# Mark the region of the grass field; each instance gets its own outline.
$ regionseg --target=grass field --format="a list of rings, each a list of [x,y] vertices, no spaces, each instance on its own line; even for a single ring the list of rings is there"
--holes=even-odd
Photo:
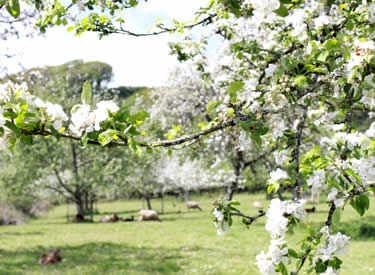
[[[0,274],[166,274],[174,273],[183,274],[258,274],[254,257],[263,249],[267,249],[269,238],[264,229],[265,218],[258,220],[248,231],[238,220],[228,234],[224,237],[217,236],[214,226],[210,221],[211,203],[214,197],[194,197],[200,204],[204,211],[187,211],[183,203],[170,198],[164,201],[165,214],[160,216],[164,222],[137,222],[104,224],[98,223],[88,223],[74,224],[66,222],[66,207],[62,206],[53,209],[40,218],[33,220],[28,225],[0,227]],[[341,274],[371,274],[375,266],[375,200],[371,199],[370,210],[363,221],[359,219],[358,215],[348,206],[342,218],[341,229],[353,235],[348,255],[343,257],[344,263]],[[124,217],[137,214],[142,205],[141,201],[120,201],[122,202],[104,203],[99,205],[100,215],[95,216],[96,222],[103,215],[115,212]],[[54,247],[59,247],[63,258],[62,262],[55,265],[43,266],[38,265],[38,259],[41,254]],[[268,204],[263,194],[253,195],[241,194],[234,198],[240,201],[243,212],[252,215],[257,212],[251,207],[254,200],[262,201],[264,205]],[[320,203],[317,213],[309,214],[304,223],[311,222],[316,228],[327,214],[327,207]],[[294,241],[304,233],[302,229],[297,229],[294,235],[288,236]],[[160,209],[160,202],[156,200],[152,204],[156,211]]]

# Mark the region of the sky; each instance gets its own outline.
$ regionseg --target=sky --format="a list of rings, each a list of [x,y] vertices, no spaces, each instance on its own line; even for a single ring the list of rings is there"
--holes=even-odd
[[[171,41],[171,34],[147,37],[133,37],[119,34],[107,36],[99,40],[96,33],[85,33],[80,36],[75,36],[73,32],[67,32],[65,27],[49,29],[44,37],[40,36],[30,38],[12,39],[5,41],[1,41],[3,47],[7,47],[20,54],[17,58],[7,62],[8,72],[13,73],[20,69],[15,61],[20,62],[25,69],[50,65],[59,65],[74,59],[81,59],[85,61],[100,61],[111,65],[114,73],[114,78],[110,85],[111,87],[122,86],[147,86],[151,87],[163,85],[167,79],[169,70],[178,63],[175,57],[169,55],[168,41]],[[187,1],[167,0],[151,0],[146,3],[140,4],[130,15],[127,25],[129,29],[136,31],[147,32],[154,23],[156,19],[163,18],[167,20],[172,17],[182,21],[194,20],[194,12],[198,10],[200,6],[204,5],[209,0],[191,0]]]

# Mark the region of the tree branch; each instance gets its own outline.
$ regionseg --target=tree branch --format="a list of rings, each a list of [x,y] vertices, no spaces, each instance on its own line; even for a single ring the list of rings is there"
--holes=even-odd
[[[258,215],[253,216],[249,216],[245,215],[240,212],[235,212],[230,214],[234,216],[239,216],[244,218],[247,219],[246,225],[250,225],[256,220],[261,217],[267,215],[265,214],[267,213],[262,210],[260,210]]]
[[[177,27],[171,28],[158,27],[162,30],[149,33],[137,33],[124,29],[121,25],[119,29],[109,30],[105,30],[108,32],[106,33],[119,34],[123,34],[138,37],[156,36],[165,33],[173,33],[180,29],[180,28]],[[215,13],[214,15],[210,15],[207,17],[195,23],[183,26],[182,28],[185,29],[189,29],[189,30],[197,26],[211,23],[213,19],[217,16]],[[101,32],[100,28],[98,30],[94,30],[92,31]]]
[[[292,156],[292,161],[295,160],[296,164],[295,170],[296,176],[295,174],[296,179],[295,180],[294,193],[293,197],[296,198],[301,199],[302,195],[301,193],[301,189],[300,168],[300,161],[299,157],[300,151],[300,147],[302,143],[302,133],[305,125],[305,121],[307,116],[307,106],[304,106],[302,119],[298,125],[297,127],[296,140],[296,145],[294,149],[291,154]]]

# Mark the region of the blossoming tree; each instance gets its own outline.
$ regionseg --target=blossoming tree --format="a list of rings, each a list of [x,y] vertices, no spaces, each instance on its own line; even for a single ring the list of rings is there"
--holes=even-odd
[[[41,8],[39,0],[34,3],[36,7],[45,10],[38,23],[42,32],[51,25],[68,24],[67,17],[71,13],[88,10],[87,17],[83,16],[69,28],[79,33],[86,31],[96,31],[102,36],[117,33],[136,36],[153,35],[169,32],[179,32],[184,34],[183,40],[171,44],[172,52],[182,61],[190,59],[195,62],[206,80],[214,83],[228,95],[225,99],[209,103],[207,108],[219,110],[217,117],[196,134],[178,136],[172,140],[149,142],[144,140],[138,127],[149,116],[145,111],[132,114],[109,101],[100,102],[95,106],[91,105],[89,84],[83,87],[82,104],[73,107],[70,119],[63,111],[61,107],[34,97],[29,93],[26,86],[15,86],[11,83],[0,86],[0,100],[2,107],[0,112],[1,146],[3,150],[13,150],[17,142],[31,143],[34,135],[48,135],[79,140],[83,144],[100,144],[104,146],[128,146],[140,155],[145,149],[150,152],[159,147],[174,147],[199,140],[202,144],[209,134],[229,127],[239,133],[243,132],[258,144],[267,138],[277,144],[280,159],[289,158],[290,172],[279,170],[272,172],[268,191],[277,190],[281,183],[290,185],[293,192],[293,199],[288,201],[272,200],[269,209],[254,216],[243,215],[233,201],[219,201],[215,202],[214,219],[220,234],[224,234],[230,227],[233,216],[241,216],[247,225],[264,216],[267,220],[265,229],[270,233],[271,241],[268,252],[261,252],[257,257],[257,264],[262,274],[287,273],[287,263],[293,263],[291,274],[298,274],[303,267],[320,274],[338,274],[342,261],[338,258],[345,253],[350,238],[340,233],[332,234],[331,226],[346,206],[352,206],[361,217],[369,207],[368,191],[375,190],[372,181],[375,169],[374,143],[375,123],[365,130],[360,131],[353,122],[355,112],[364,112],[372,120],[374,108],[375,68],[373,32],[375,19],[374,15],[375,5],[370,1],[329,0],[325,1],[289,0],[211,0],[207,6],[198,11],[196,21],[192,23],[174,22],[173,27],[158,23],[153,33],[135,33],[125,28],[122,11],[135,7],[139,0],[98,3],[94,1],[63,3],[45,3]],[[305,217],[301,191],[308,188],[329,190],[328,202],[329,210],[324,227],[318,232],[308,231],[300,249],[291,248],[284,236]],[[221,37],[223,58],[221,64],[209,66],[205,50],[213,34]],[[0,5],[16,17],[20,14],[18,0],[1,0]],[[305,141],[304,136],[309,136],[318,127],[322,128],[326,137],[317,142]],[[285,112],[294,114],[294,128],[284,121],[283,116]],[[204,27],[199,37],[189,31],[198,26]],[[78,4],[80,9],[71,9]]]

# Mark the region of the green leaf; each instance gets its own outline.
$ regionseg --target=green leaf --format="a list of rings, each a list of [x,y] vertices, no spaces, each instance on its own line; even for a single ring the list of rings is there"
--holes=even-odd
[[[92,88],[90,82],[87,80],[86,80],[83,86],[81,97],[82,104],[85,104],[89,105],[91,104],[92,96]]]
[[[297,85],[298,88],[304,89],[308,87],[308,81],[307,77],[303,75],[298,75],[300,76],[296,76],[294,80],[296,85]]]
[[[269,185],[267,188],[267,193],[270,194],[273,190],[274,189],[274,185]]]
[[[243,88],[245,84],[241,81],[235,81],[237,82],[232,82],[228,89],[229,91],[230,98],[231,102],[236,100],[237,98],[237,92],[238,92]]]
[[[352,19],[349,19],[345,26],[345,28],[349,30],[349,31],[353,30],[354,26],[354,23]]]
[[[132,6],[132,7],[136,7],[138,5],[138,1],[136,0],[129,0],[128,4]]]
[[[222,101],[216,101],[209,103],[207,106],[207,111],[209,114],[216,110],[217,107],[222,104]]]
[[[367,209],[368,211],[370,203],[368,196],[364,194],[361,195],[353,198],[350,204],[351,204],[353,208],[357,211],[360,216],[363,216]]]
[[[110,143],[113,139],[117,139],[119,134],[119,131],[111,129],[108,129],[100,134],[98,138],[99,143],[104,146]]]
[[[327,50],[332,51],[341,50],[341,44],[338,40],[334,39],[329,39],[331,40],[326,41],[324,45]]]
[[[323,52],[318,56],[317,61],[322,62],[320,63],[325,63],[327,58],[329,54],[329,51],[325,51]]]
[[[323,264],[325,263],[318,261],[320,262],[317,262],[315,266],[315,270],[317,273],[321,273],[325,272],[327,268],[326,264]]]
[[[285,17],[289,15],[289,11],[288,10],[285,6],[280,3],[280,7],[276,10],[273,10],[273,12],[282,17]]]
[[[349,168],[348,168],[344,170],[346,171],[345,172],[350,176],[356,180],[357,182],[361,183],[362,181],[361,179],[355,171]]]
[[[20,141],[21,139],[21,142],[28,145],[32,145],[33,143],[33,136],[31,135],[22,135]]]
[[[16,133],[17,136],[21,136],[21,129],[16,126],[15,124],[10,121],[7,120],[4,125],[5,126],[9,129]]]
[[[4,118],[12,119],[16,119],[18,115],[16,115],[18,114],[12,111],[7,111],[3,113]]]
[[[286,267],[284,263],[282,262],[281,261],[279,265],[278,263],[278,267],[279,271],[283,274],[281,275],[288,275],[288,272]]]
[[[136,152],[139,158],[140,156],[141,158],[142,152],[143,154],[143,150],[142,146],[138,145],[136,145]]]
[[[251,139],[255,141],[258,146],[261,147],[262,143],[262,140],[260,136],[256,134],[252,133],[254,134],[251,134]]]
[[[137,125],[137,126],[143,123],[146,118],[150,117],[149,113],[148,113],[144,111],[141,111],[137,113],[131,117],[132,119],[133,124]]]
[[[115,120],[122,122],[126,122],[128,117],[130,116],[129,110],[126,108],[121,108],[117,113],[115,116]]]
[[[82,147],[86,147],[88,143],[89,138],[87,133],[85,131],[83,135],[81,135],[80,140],[80,144]]]
[[[57,140],[58,141],[59,141],[61,136],[59,132],[52,126],[50,126],[50,130],[52,134]]]
[[[342,262],[339,258],[335,257],[333,259],[328,262],[328,266],[330,266],[337,270],[339,270],[341,266]]]
[[[289,257],[298,258],[298,255],[296,251],[292,249],[289,248],[288,251],[288,255]]]
[[[168,148],[168,156],[172,156],[173,152],[171,148]]]
[[[18,0],[9,0],[11,1],[7,2],[5,6],[8,12],[12,17],[17,18],[19,17],[20,13],[20,6]]]
[[[358,65],[357,65],[353,67],[351,73],[350,71],[349,76],[347,82],[348,83],[352,82],[350,81],[353,80],[356,75],[358,71],[359,67]]]

